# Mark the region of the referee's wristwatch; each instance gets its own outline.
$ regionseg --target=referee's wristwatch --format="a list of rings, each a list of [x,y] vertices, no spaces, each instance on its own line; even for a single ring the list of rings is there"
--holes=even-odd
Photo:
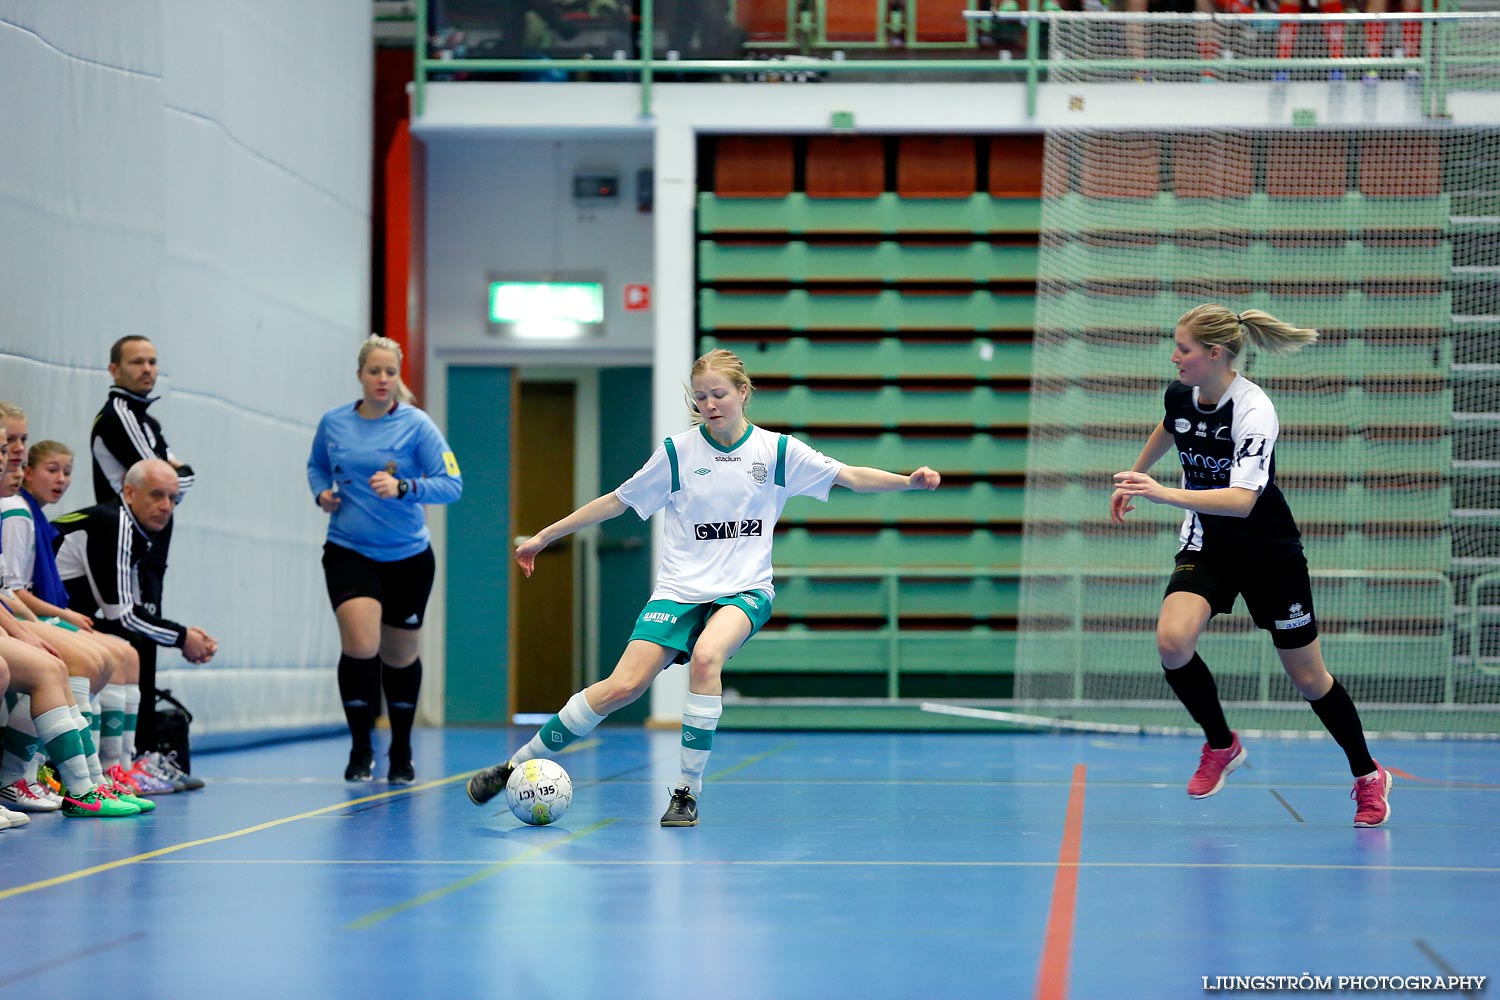
[[[398,499],[406,497],[410,490],[410,482],[405,479],[399,479],[397,487],[397,495]]]

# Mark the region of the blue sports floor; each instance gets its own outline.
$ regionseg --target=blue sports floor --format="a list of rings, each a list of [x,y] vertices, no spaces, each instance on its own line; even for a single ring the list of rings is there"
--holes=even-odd
[[[530,731],[419,731],[416,786],[344,785],[344,741],[323,740],[195,757],[207,790],[161,798],[155,815],[116,822],[37,816],[30,827],[0,833],[0,911],[6,948],[0,995],[94,992],[111,1000],[194,998],[820,998],[1201,998],[1218,976],[1472,976],[1500,974],[1500,743],[1377,743],[1374,754],[1398,774],[1387,828],[1355,830],[1344,758],[1331,741],[1247,741],[1249,761],[1216,797],[1194,802],[1183,792],[1199,743],[1185,738],[1052,735],[721,733],[696,829],[658,827],[678,765],[676,733],[604,728],[560,758],[576,782],[572,810],[553,828],[524,828],[499,801],[478,809],[465,798],[461,779],[506,753]]]

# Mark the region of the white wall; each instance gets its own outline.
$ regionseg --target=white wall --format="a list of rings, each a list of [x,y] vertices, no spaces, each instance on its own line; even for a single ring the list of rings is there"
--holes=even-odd
[[[493,364],[562,362],[582,364],[638,363],[652,351],[652,314],[624,312],[621,301],[626,283],[653,283],[652,215],[636,210],[637,172],[653,163],[650,131],[638,135],[588,139],[519,135],[483,137],[441,137],[426,143],[426,310],[428,347],[438,358],[480,360]],[[565,280],[571,277],[604,281],[606,323],[603,335],[586,343],[587,360],[577,360],[578,352],[543,342],[523,342],[496,334],[487,322],[487,283],[502,276],[525,280]],[[610,173],[619,177],[620,196],[613,201],[578,201],[573,198],[573,176],[582,173]]]
[[[162,653],[159,680],[187,701],[203,734],[341,721],[332,669],[339,649],[317,562],[325,525],[308,497],[302,466],[320,412],[357,394],[353,373],[357,343],[369,330],[369,231],[372,58],[370,6],[357,0],[149,0],[44,4],[0,1],[0,314],[0,394],[30,411],[32,438],[58,437],[86,455],[89,425],[108,388],[108,344],[126,333],[151,337],[162,361],[161,400],[153,409],[176,453],[198,471],[198,485],[180,510],[163,610],[177,620],[202,625],[221,639],[220,654],[208,668],[189,668],[174,651]],[[89,465],[85,456],[62,510],[93,502]]]

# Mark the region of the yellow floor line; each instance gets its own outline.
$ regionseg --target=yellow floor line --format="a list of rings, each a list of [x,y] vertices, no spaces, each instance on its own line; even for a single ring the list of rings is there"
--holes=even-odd
[[[795,746],[795,742],[787,742],[760,754],[745,759],[736,764],[718,771],[711,771],[704,777],[705,783],[721,779],[726,775],[731,774],[773,756],[784,752]]]
[[[618,818],[608,818],[561,839],[529,849],[513,859],[491,864],[480,871],[443,887],[423,894],[396,905],[371,913],[347,925],[348,930],[364,930],[399,914],[442,898],[453,893],[472,886],[509,868],[525,863],[538,856],[579,839],[618,822]]]
[[[237,838],[291,823],[347,809],[353,806],[411,794],[466,779],[474,772],[467,770],[463,772],[433,781],[385,792],[353,799],[227,833],[178,844],[8,889],[0,890],[0,901],[22,895],[65,884],[188,849]],[[121,819],[110,822],[126,822]]]

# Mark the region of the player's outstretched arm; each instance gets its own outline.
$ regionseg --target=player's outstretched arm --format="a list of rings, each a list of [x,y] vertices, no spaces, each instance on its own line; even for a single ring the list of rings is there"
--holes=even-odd
[[[940,485],[941,477],[937,471],[924,466],[905,476],[873,468],[844,465],[833,482],[838,485],[860,493],[912,490],[934,490]]]
[[[1173,445],[1173,437],[1161,423],[1157,423],[1132,468],[1132,472],[1145,473],[1159,461]],[[1118,525],[1124,522],[1124,515],[1136,509],[1131,501],[1132,495],[1120,490],[1117,483],[1110,499],[1110,508],[1111,520]],[[1123,474],[1116,474],[1116,480]]]
[[[550,544],[575,532],[618,516],[628,509],[627,505],[612,492],[597,498],[527,539],[516,548],[515,559],[528,578],[535,568],[535,556]]]

